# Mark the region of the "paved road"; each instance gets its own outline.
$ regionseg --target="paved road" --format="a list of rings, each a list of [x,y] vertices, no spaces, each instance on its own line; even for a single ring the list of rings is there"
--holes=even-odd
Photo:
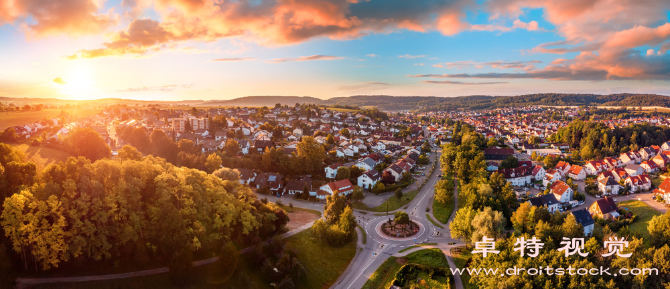
[[[362,214],[358,209],[355,213],[360,225],[364,228],[368,241],[359,253],[354,258],[345,272],[331,288],[340,289],[346,289],[361,288],[382,263],[392,256],[400,256],[399,251],[405,248],[421,243],[438,243],[446,256],[451,267],[454,263],[447,247],[463,246],[464,244],[452,239],[448,231],[448,225],[443,229],[439,229],[426,219],[426,208],[432,209],[432,201],[434,194],[434,187],[441,173],[438,167],[431,173],[426,184],[413,200],[407,205],[407,209],[398,209],[408,212],[411,219],[420,224],[421,228],[417,236],[403,239],[390,238],[380,233],[380,225],[387,220],[388,216],[376,216],[368,214]],[[456,288],[463,289],[460,276],[456,278]],[[434,152],[435,160],[439,160],[440,150]],[[457,202],[457,185],[454,191],[456,204]],[[453,219],[455,211],[453,212],[449,222]],[[446,244],[453,243],[451,246]]]

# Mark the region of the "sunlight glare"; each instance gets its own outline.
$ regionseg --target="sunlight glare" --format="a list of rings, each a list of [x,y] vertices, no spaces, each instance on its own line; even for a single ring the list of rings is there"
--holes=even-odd
[[[59,92],[64,95],[66,95],[75,100],[83,100],[96,98],[97,89],[94,75],[92,67],[89,64],[82,62],[69,66],[68,72],[62,77],[66,84],[59,85]]]

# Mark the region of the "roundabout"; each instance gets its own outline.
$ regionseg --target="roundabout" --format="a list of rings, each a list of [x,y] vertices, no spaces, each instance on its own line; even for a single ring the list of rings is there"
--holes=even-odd
[[[399,237],[393,236],[391,235],[394,233],[388,234],[389,228],[388,229],[389,216],[385,216],[377,218],[371,220],[367,223],[366,230],[373,240],[381,244],[398,245],[406,245],[425,242],[430,239],[434,231],[433,225],[426,220],[419,218],[412,218],[411,221],[416,228],[414,232],[410,235],[400,235],[398,230]]]

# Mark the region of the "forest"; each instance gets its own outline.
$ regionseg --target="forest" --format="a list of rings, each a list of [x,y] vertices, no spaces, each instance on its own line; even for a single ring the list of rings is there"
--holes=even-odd
[[[230,246],[241,248],[259,243],[284,231],[288,218],[286,212],[276,205],[258,200],[248,187],[238,184],[236,171],[211,174],[195,169],[174,166],[162,158],[151,156],[142,157],[134,148],[127,146],[115,161],[105,158],[95,161],[82,157],[71,157],[65,162],[50,165],[40,171],[21,153],[4,144],[0,144],[0,199],[2,206],[0,221],[3,232],[0,236],[0,268],[8,268],[0,279],[3,285],[16,274],[11,268],[21,268],[27,272],[51,270],[85,273],[94,269],[123,267],[128,268],[142,268],[159,265],[170,267],[171,276],[178,280],[188,273],[193,260],[231,253]]]

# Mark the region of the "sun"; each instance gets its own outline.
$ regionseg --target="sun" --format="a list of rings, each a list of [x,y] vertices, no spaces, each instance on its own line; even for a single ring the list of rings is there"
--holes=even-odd
[[[91,66],[84,63],[78,63],[68,68],[67,73],[62,78],[63,84],[59,84],[57,85],[59,93],[67,96],[72,99],[79,100],[93,99],[97,98],[98,89],[97,89],[94,72]]]

